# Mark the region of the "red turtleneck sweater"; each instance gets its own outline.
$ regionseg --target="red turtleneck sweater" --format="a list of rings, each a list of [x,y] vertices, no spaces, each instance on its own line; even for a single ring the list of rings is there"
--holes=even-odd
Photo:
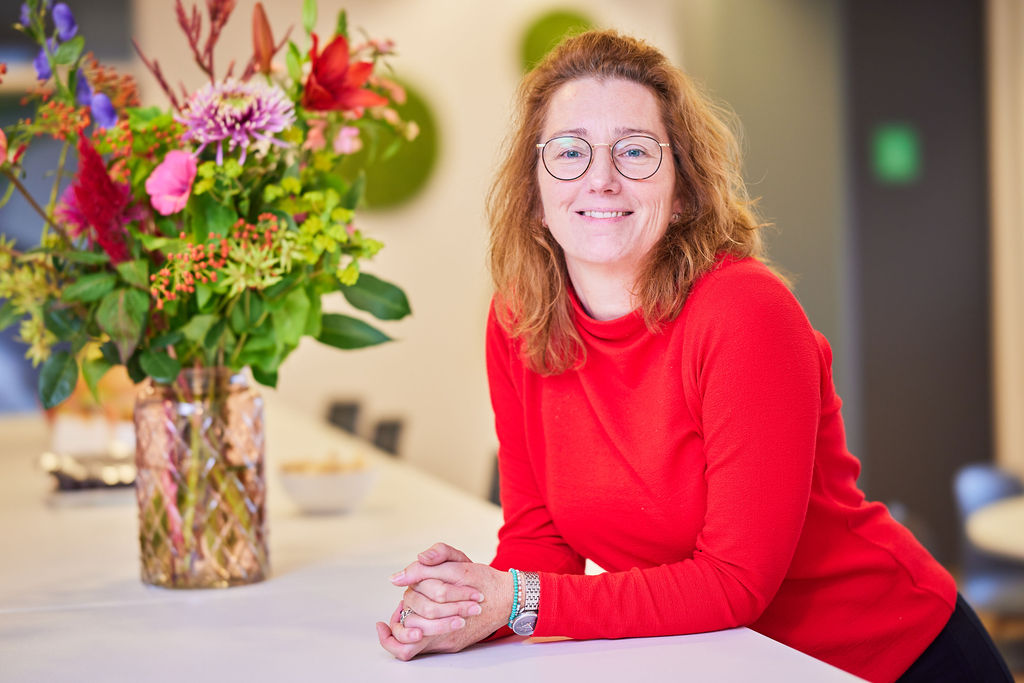
[[[860,464],[846,449],[840,406],[831,375],[831,351],[787,288],[758,260],[725,261],[695,284],[680,316],[652,335],[637,312],[612,321],[594,321],[574,299],[576,323],[587,351],[581,368],[549,377],[529,371],[491,310],[487,338],[487,365],[500,449],[500,476],[504,523],[493,567],[540,571],[541,607],[535,635],[586,639],[695,633],[744,626],[871,681],[896,680],[944,627],[956,603],[955,581],[879,503],[868,503],[856,485]],[[585,557],[607,570],[598,576],[583,575]]]

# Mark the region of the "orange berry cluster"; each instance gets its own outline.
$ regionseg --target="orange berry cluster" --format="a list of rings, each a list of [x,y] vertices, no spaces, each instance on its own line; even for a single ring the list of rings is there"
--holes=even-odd
[[[72,138],[89,125],[90,119],[89,109],[56,100],[48,100],[38,108],[38,113],[36,135],[47,134],[59,140],[64,140]]]
[[[166,302],[176,300],[179,293],[186,294],[194,293],[196,283],[217,282],[217,270],[224,266],[229,252],[229,241],[211,232],[208,237],[210,241],[205,244],[186,243],[185,248],[181,251],[170,255],[166,264],[160,271],[150,276],[150,292],[156,302],[156,310],[162,310]],[[186,236],[183,231],[178,237],[185,240]]]
[[[132,107],[139,106],[141,102],[135,80],[131,75],[118,73],[115,69],[104,66],[97,61],[92,52],[86,54],[83,63],[83,70],[94,92],[104,92],[109,96],[114,107],[119,111],[126,107]]]
[[[240,218],[232,227],[233,238],[244,246],[252,246],[262,250],[268,250],[272,248],[275,236],[279,229],[278,218],[272,213],[263,213],[258,216],[256,225],[251,224]]]

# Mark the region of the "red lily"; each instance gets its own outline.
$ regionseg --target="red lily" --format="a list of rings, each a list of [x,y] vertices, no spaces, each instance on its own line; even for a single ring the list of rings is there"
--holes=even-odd
[[[370,77],[374,63],[365,61],[350,64],[348,42],[344,36],[338,35],[326,46],[322,53],[318,55],[318,36],[312,33],[313,46],[310,53],[312,68],[304,89],[302,106],[309,110],[350,110],[360,107],[382,106],[388,103],[387,98],[370,90],[362,88]]]

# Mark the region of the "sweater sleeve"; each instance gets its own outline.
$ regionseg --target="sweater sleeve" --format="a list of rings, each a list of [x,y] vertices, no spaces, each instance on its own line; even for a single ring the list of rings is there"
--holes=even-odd
[[[557,573],[580,574],[584,571],[585,560],[565,542],[555,526],[543,497],[527,452],[524,423],[524,411],[516,375],[514,371],[512,341],[498,323],[492,302],[487,329],[486,353],[489,384],[499,445],[499,472],[504,523],[499,533],[499,544],[496,556],[490,565],[503,571],[511,567],[531,571],[544,570]]]
[[[541,607],[536,636],[562,635],[580,639],[681,634],[723,629],[753,623],[770,603],[784,579],[799,540],[809,500],[820,404],[821,360],[814,333],[797,301],[781,282],[759,266],[726,268],[706,278],[692,294],[686,308],[682,366],[686,404],[697,420],[704,443],[707,502],[703,524],[692,556],[676,563],[593,576],[572,576],[548,571],[541,574]]]

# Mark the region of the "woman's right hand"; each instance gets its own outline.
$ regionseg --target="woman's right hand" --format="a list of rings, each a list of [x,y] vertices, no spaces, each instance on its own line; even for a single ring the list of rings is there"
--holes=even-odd
[[[481,614],[484,595],[476,586],[447,582],[439,578],[426,578],[410,583],[408,578],[423,568],[438,566],[448,562],[473,562],[464,553],[444,543],[437,543],[417,555],[417,561],[390,577],[393,584],[406,587],[402,605],[413,610],[402,629],[396,629],[394,635],[399,641],[408,643],[417,642],[423,637],[444,634],[462,627],[465,623],[465,618]]]

